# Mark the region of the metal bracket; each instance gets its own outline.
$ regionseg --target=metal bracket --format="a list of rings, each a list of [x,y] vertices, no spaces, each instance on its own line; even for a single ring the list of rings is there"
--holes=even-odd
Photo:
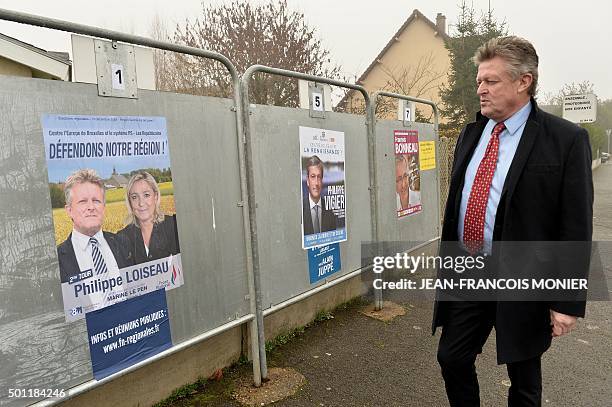
[[[414,102],[398,99],[398,119],[402,121],[404,127],[412,127],[415,120],[415,106]]]
[[[135,54],[134,47],[131,45],[118,43],[114,41],[94,40],[94,46],[98,87],[99,96],[110,97],[128,98],[137,99],[137,83]]]

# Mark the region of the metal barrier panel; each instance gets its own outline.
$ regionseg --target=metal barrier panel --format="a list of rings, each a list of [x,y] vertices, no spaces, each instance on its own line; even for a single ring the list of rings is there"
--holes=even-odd
[[[96,85],[0,76],[0,250],[0,394],[4,400],[10,388],[67,389],[92,378],[85,320],[67,323],[64,318],[40,115],[48,114],[135,116],[161,116],[167,119],[179,234],[186,283],[181,288],[167,292],[173,344],[179,343],[248,314],[249,306],[236,133],[236,121],[233,100],[139,90],[139,99],[99,98]],[[14,404],[29,404],[36,400],[31,398],[12,398]]]
[[[361,241],[372,241],[369,182],[367,130],[364,116],[325,112],[326,119],[310,118],[308,110],[257,105],[251,105],[251,126],[253,149],[253,161],[257,207],[257,223],[262,290],[262,302],[264,310],[324,283],[325,279],[310,285],[307,250],[302,249],[302,204],[301,164],[299,126],[344,132],[345,150],[346,221],[348,240],[340,243],[341,261],[341,271],[330,276],[331,280],[361,268]]]
[[[439,219],[438,208],[439,204],[438,179],[438,167],[432,169],[420,170],[420,191],[422,208],[420,212],[401,217],[397,215],[396,169],[394,143],[394,132],[417,130],[418,134],[418,142],[435,141],[435,152],[437,156],[439,147],[434,132],[434,125],[425,123],[413,123],[408,127],[404,127],[401,122],[390,120],[378,120],[375,128],[376,148],[376,164],[379,204],[378,214],[379,218],[379,237],[380,241],[424,242],[439,237]]]

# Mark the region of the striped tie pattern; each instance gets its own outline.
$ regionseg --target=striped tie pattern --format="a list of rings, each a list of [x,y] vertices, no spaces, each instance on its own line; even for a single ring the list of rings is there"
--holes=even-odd
[[[473,254],[482,249],[484,238],[484,229],[486,210],[492,181],[496,168],[499,150],[499,136],[505,128],[505,124],[500,121],[494,128],[483,158],[479,165],[469,197],[464,222],[464,234],[463,238],[466,249]]]
[[[92,257],[96,274],[97,275],[103,274],[108,272],[106,264],[99,248],[99,241],[94,237],[89,238],[89,242],[92,248]]]

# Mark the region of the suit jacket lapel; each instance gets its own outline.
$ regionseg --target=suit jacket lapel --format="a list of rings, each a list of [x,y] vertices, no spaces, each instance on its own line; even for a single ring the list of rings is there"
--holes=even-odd
[[[122,249],[118,243],[115,239],[115,235],[107,232],[103,231],[103,235],[110,249],[112,254],[116,261],[119,268],[122,268],[126,266],[127,259],[122,258]]]
[[[466,169],[480,138],[488,120],[479,114],[477,117],[478,121],[467,125],[466,129],[463,135],[463,139],[457,142],[460,143],[456,151],[455,161],[452,174],[449,198],[454,197],[452,214],[454,219],[458,220],[458,216],[464,177]],[[455,225],[451,226],[456,229]]]
[[[507,192],[508,196],[506,202],[507,204],[510,200],[510,198],[522,173],[531,151],[534,145],[539,128],[539,125],[536,119],[537,111],[536,112],[537,107],[533,104],[532,111],[526,124],[514,157],[505,180],[501,195],[503,197]]]
[[[73,268],[76,270],[80,271],[80,270],[76,256],[76,254],[73,246],[71,240],[72,233],[71,232],[66,240],[70,244],[62,245],[60,249],[65,257],[65,258],[70,264],[71,268]]]

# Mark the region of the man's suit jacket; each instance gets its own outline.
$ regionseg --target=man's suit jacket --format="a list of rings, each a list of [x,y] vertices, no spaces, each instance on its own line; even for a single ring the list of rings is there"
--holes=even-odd
[[[77,274],[81,271],[79,267],[75,252],[72,243],[70,234],[66,240],[57,247],[60,272],[60,282],[68,282],[71,277]],[[112,252],[119,268],[122,268],[134,265],[134,257],[129,247],[129,242],[124,238],[109,232],[103,232],[104,237]]]
[[[325,232],[337,229],[337,221],[333,211],[326,209],[322,196],[320,200],[321,208],[321,232]],[[308,196],[303,200],[303,221],[304,235],[310,235],[315,233],[314,231],[310,207]]]
[[[496,215],[493,233],[493,241],[573,241],[590,242],[592,238],[592,220],[593,188],[591,168],[591,151],[588,134],[585,130],[574,124],[538,109],[536,102],[532,99],[532,109],[504,184]],[[528,359],[542,354],[551,344],[550,309],[573,316],[584,316],[585,301],[563,302],[497,302],[496,327],[498,364]],[[478,113],[476,122],[468,124],[459,137],[456,148],[441,238],[441,256],[446,242],[455,242],[459,239],[457,229],[465,171],[488,120]],[[446,302],[435,302],[432,331],[444,324]],[[587,277],[588,272],[588,256],[573,272],[575,278]],[[492,258],[499,265],[512,260],[494,250]]]

